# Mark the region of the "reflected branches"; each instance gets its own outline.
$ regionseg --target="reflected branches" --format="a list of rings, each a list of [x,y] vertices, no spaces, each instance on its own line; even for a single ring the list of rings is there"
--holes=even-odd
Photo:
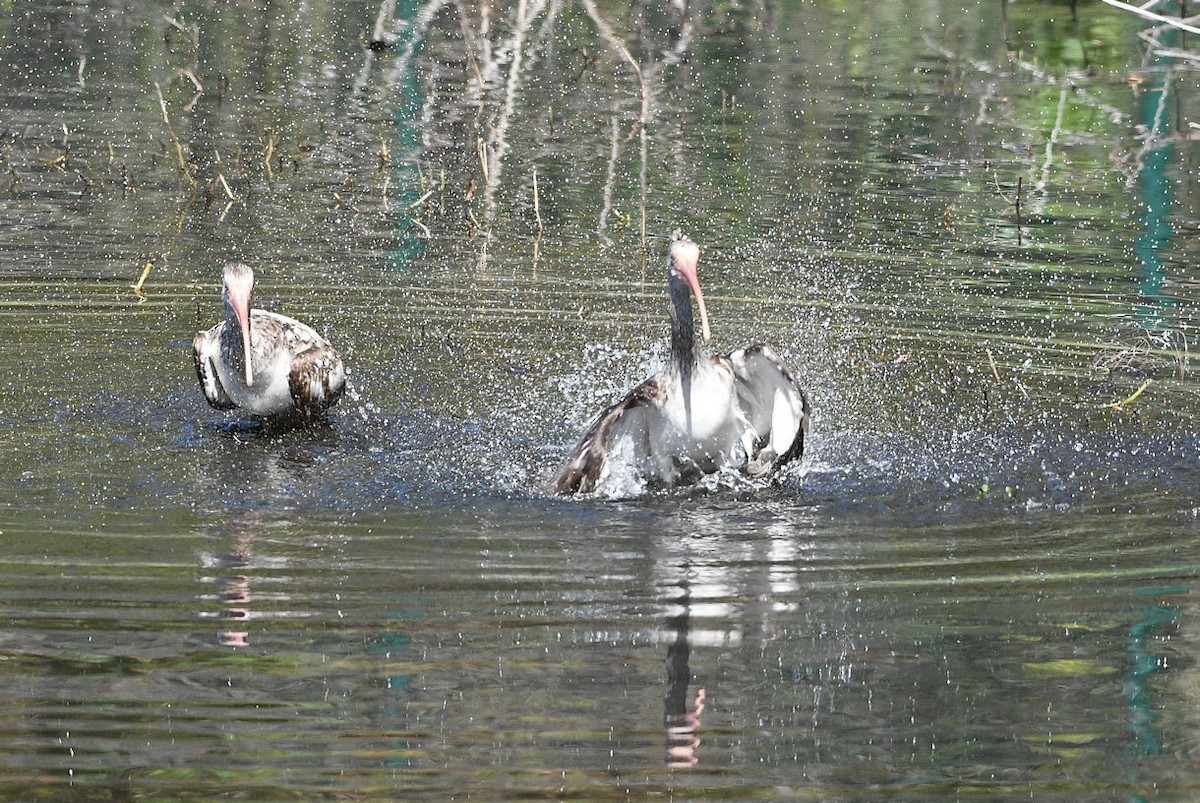
[[[966,66],[979,77],[977,126],[1010,127],[1030,138],[1042,140],[1040,159],[1032,143],[1025,145],[1030,220],[1053,220],[1063,195],[1052,179],[1055,164],[1063,165],[1063,149],[1109,137],[1117,154],[1113,160],[1131,189],[1143,182],[1152,155],[1191,135],[1182,121],[1168,121],[1173,98],[1184,87],[1177,75],[1192,68],[1191,54],[1174,46],[1180,33],[1193,27],[1194,19],[1174,19],[1164,14],[1170,4],[1153,0],[1136,7],[1106,0],[1107,5],[1158,23],[1137,35],[1148,45],[1142,67],[1124,76],[1124,82],[1094,80],[1100,66],[1083,46],[1100,47],[1081,26],[1082,14],[1058,31],[1063,43],[1075,42],[1075,56],[1053,59],[1054,31],[1038,28],[1023,30],[1026,41],[1036,42],[1037,51],[1033,57],[1021,57],[1020,45],[1011,44],[1011,19],[1005,14],[1006,59],[999,63],[971,57],[926,37],[926,45],[954,64]],[[992,170],[998,193],[1012,206],[1012,202]],[[1017,240],[1022,241],[1018,185]],[[1113,102],[1124,84],[1132,94]],[[1102,24],[1096,9],[1090,10],[1093,26]],[[1151,208],[1162,205],[1158,201],[1143,201]],[[1107,10],[1109,20],[1121,16]],[[1107,134],[1101,120],[1111,125]],[[1138,109],[1133,115],[1126,107]]]
[[[1045,154],[1040,173],[1034,184],[1035,195],[1034,211],[1039,214],[1043,213],[1048,194],[1049,177],[1054,155],[1054,150],[1063,129],[1064,114],[1068,95],[1068,88],[1063,86],[1060,90],[1054,125],[1047,139],[1045,147]]]
[[[497,206],[496,195],[501,182],[504,157],[509,150],[508,129],[516,109],[516,101],[521,89],[522,75],[537,63],[536,54],[526,54],[525,41],[534,21],[544,13],[547,17],[546,24],[542,26],[540,39],[544,43],[552,28],[559,9],[559,0],[519,0],[511,35],[495,51],[495,56],[485,61],[480,71],[481,89],[497,80],[503,60],[507,59],[509,63],[502,96],[498,107],[486,125],[487,138],[480,149],[485,181],[484,198],[485,218],[489,228],[495,219]],[[479,111],[483,113],[482,98]]]
[[[618,115],[614,114],[611,118],[610,150],[606,165],[606,176],[602,193],[602,206],[598,222],[597,232],[606,246],[612,243],[606,234],[608,218],[612,211],[612,205],[613,191],[617,174],[617,166],[620,154],[620,127]]]
[[[627,127],[620,124],[628,94],[611,92],[604,86],[583,86],[599,61],[578,34],[578,16],[563,18],[573,4],[557,0],[522,0],[502,6],[447,2],[415,3],[406,15],[402,5],[389,0],[381,5],[355,89],[357,94],[399,100],[397,123],[407,151],[399,170],[412,173],[415,199],[428,195],[428,184],[416,179],[429,168],[450,171],[450,196],[436,206],[440,210],[448,200],[451,208],[444,222],[484,238],[483,265],[493,229],[507,214],[506,205],[519,202],[532,230],[540,235],[553,219],[552,199],[563,191],[564,181],[553,160],[577,148],[574,137],[588,122],[571,113],[597,90],[610,96],[613,108],[598,231],[605,243],[624,143],[638,137],[640,237],[644,261],[648,231],[647,209],[651,180],[649,164],[653,123],[663,69],[681,62],[692,47],[692,26],[681,3],[671,5],[670,13],[678,18],[669,39],[657,55],[640,59],[626,39],[591,0],[578,3],[595,36],[627,67],[636,87],[636,121]],[[382,97],[368,92],[375,61],[382,52],[395,62],[382,76]],[[435,55],[417,62],[423,45],[435,26],[448,36],[437,40]],[[411,213],[409,223],[428,239],[436,230],[428,215],[418,223]],[[583,52],[586,64],[578,74],[561,68],[564,60]],[[520,154],[521,165],[510,164],[514,153]]]
[[[631,67],[638,86],[639,108],[637,127],[639,138],[639,199],[641,260],[644,267],[648,258],[647,228],[648,160],[648,127],[650,123],[652,102],[657,95],[651,84],[664,67],[678,63],[688,51],[691,42],[692,26],[686,22],[681,26],[679,34],[672,47],[656,62],[643,66],[633,57],[628,48],[599,13],[593,0],[580,0],[601,37],[612,48],[618,52]],[[611,197],[611,182],[615,177],[615,166],[619,151],[615,116],[609,163],[608,180],[605,185],[605,206],[600,225],[600,231],[602,235]]]
[[[624,43],[619,39],[605,20],[601,17],[592,0],[580,0],[603,39],[624,58],[631,68],[637,83],[640,103],[637,129],[640,147],[639,174],[640,249],[642,262],[644,266],[648,258],[647,227],[646,217],[648,145],[647,129],[650,116],[651,93],[647,80],[647,73],[654,74],[657,70],[643,70],[642,66],[635,60]]]
[[[1137,6],[1118,0],[1102,0],[1105,4],[1134,14],[1145,19],[1161,23],[1160,28],[1171,28],[1195,34],[1200,34],[1200,28],[1191,23],[1200,20],[1200,16],[1184,19],[1172,18],[1151,10],[1150,7],[1159,4],[1160,0],[1151,0],[1141,6]]]

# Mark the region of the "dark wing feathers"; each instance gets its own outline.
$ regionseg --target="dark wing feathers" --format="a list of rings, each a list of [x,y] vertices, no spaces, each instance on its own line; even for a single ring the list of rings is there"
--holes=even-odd
[[[749,453],[748,473],[759,474],[771,471],[803,455],[805,434],[810,430],[810,406],[805,394],[795,381],[790,372],[770,347],[761,343],[729,353],[728,358],[734,370],[736,394],[743,412],[754,431],[756,441]]]
[[[212,362],[211,356],[206,355],[204,347],[214,335],[213,330],[196,333],[193,343],[193,356],[196,373],[204,394],[211,406],[220,410],[227,410],[235,408],[236,404],[231,400],[222,386],[216,369]]]
[[[596,487],[610,450],[620,437],[628,437],[645,445],[645,451],[649,452],[649,428],[646,414],[650,406],[662,399],[662,391],[656,379],[651,377],[634,388],[624,397],[601,412],[588,428],[560,470],[555,483],[556,493],[563,494],[591,491]]]
[[[345,385],[344,369],[336,352],[328,344],[313,346],[294,356],[289,376],[289,391],[297,409],[307,417],[321,414],[339,399],[344,391]]]
[[[742,438],[746,461],[743,470],[754,477],[767,474],[803,455],[805,434],[810,431],[810,406],[805,394],[795,381],[791,373],[768,345],[757,344],[715,359],[732,370],[738,406],[750,427]],[[559,472],[555,483],[556,491],[561,494],[592,491],[599,482],[612,451],[623,439],[628,439],[643,454],[650,455],[649,435],[651,409],[663,401],[663,391],[656,379],[652,377],[633,389],[626,396],[603,411],[591,424]]]

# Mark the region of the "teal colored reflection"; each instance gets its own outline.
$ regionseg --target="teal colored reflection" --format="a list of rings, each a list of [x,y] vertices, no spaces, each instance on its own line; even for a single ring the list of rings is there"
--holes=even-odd
[[[398,732],[402,731],[408,704],[406,693],[410,691],[412,684],[412,676],[408,674],[388,674],[383,677],[386,688],[393,695],[381,711],[381,721],[386,729],[393,728]],[[410,650],[412,639],[410,635],[392,630],[377,633],[367,641],[372,653],[386,661],[398,653]],[[410,757],[415,746],[406,740],[389,741],[388,747],[392,754],[381,762],[383,766],[395,769],[410,768],[414,763]],[[398,609],[389,614],[388,619],[402,621],[425,617],[424,612],[418,610]],[[407,595],[399,595],[396,600],[406,602],[414,601]]]
[[[1152,677],[1164,668],[1163,660],[1152,651],[1152,641],[1154,632],[1158,627],[1175,622],[1180,616],[1179,610],[1166,606],[1161,605],[1144,608],[1139,619],[1130,629],[1126,642],[1126,653],[1130,660],[1130,669],[1122,688],[1128,704],[1128,727],[1134,739],[1126,751],[1135,756],[1151,756],[1161,754],[1162,744],[1155,722],[1156,718],[1153,711]]]
[[[1174,304],[1162,291],[1165,275],[1161,254],[1173,235],[1169,219],[1173,204],[1173,195],[1167,169],[1175,157],[1175,147],[1164,140],[1170,129],[1174,99],[1170,89],[1172,71],[1161,65],[1154,73],[1154,81],[1145,86],[1141,99],[1141,115],[1146,137],[1145,146],[1148,150],[1143,154],[1138,175],[1138,188],[1143,207],[1143,231],[1134,243],[1134,253],[1141,266],[1137,286],[1144,302],[1138,305],[1136,313],[1140,327],[1152,331],[1163,328],[1163,309]],[[1164,34],[1164,44],[1169,45],[1175,38],[1173,34]]]
[[[400,157],[396,163],[396,176],[399,189],[399,208],[403,216],[396,224],[402,228],[399,244],[391,254],[393,267],[404,268],[425,251],[425,240],[416,234],[409,217],[410,207],[420,196],[421,179],[418,162],[403,155],[417,153],[421,142],[419,120],[425,98],[416,67],[420,51],[425,41],[425,28],[414,19],[421,4],[420,0],[401,0],[397,5],[395,19],[406,22],[394,47],[404,65],[397,84],[401,97],[395,115]]]

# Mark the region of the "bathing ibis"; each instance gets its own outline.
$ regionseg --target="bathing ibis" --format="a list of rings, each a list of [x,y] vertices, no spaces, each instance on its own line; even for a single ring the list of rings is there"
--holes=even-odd
[[[239,409],[256,418],[306,420],[318,417],[339,399],[345,388],[345,370],[341,360],[329,342],[310,327],[290,317],[250,307],[254,278],[253,270],[245,264],[233,263],[225,266],[223,280],[224,321],[205,331],[197,333],[193,342],[195,367],[205,397],[213,407],[223,410]]]
[[[667,250],[667,282],[671,331],[669,360],[665,366],[603,411],[592,421],[558,473],[554,486],[560,495],[595,491],[617,495],[633,481],[643,487],[667,487],[691,482],[729,465],[752,477],[765,477],[801,455],[810,425],[810,408],[806,395],[774,351],[762,342],[722,355],[712,355],[696,337],[692,300],[699,312],[703,342],[710,340],[709,318],[697,274],[699,248],[693,241],[676,231]]]

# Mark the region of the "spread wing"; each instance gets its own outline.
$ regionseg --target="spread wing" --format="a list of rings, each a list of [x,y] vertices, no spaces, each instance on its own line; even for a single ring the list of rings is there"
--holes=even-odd
[[[308,416],[318,415],[326,410],[340,398],[345,389],[345,371],[342,361],[331,346],[323,342],[303,350],[294,356],[288,378],[290,394],[298,410]]]
[[[805,435],[810,429],[810,408],[806,395],[795,381],[790,372],[770,347],[764,344],[757,344],[731,353],[727,357],[734,370],[735,390],[740,407],[752,431],[747,433],[747,474],[758,475],[769,472],[802,455]]]
[[[635,464],[642,462],[650,453],[650,415],[662,398],[662,392],[656,377],[651,377],[634,388],[623,398],[602,411],[588,428],[560,470],[555,482],[556,493],[563,494],[592,491],[602,479],[607,464],[620,452]]]
[[[214,362],[219,354],[221,324],[211,329],[197,333],[193,342],[193,354],[196,373],[203,392],[210,405],[217,409],[224,410],[232,409],[237,406],[229,397],[221,384]]]

